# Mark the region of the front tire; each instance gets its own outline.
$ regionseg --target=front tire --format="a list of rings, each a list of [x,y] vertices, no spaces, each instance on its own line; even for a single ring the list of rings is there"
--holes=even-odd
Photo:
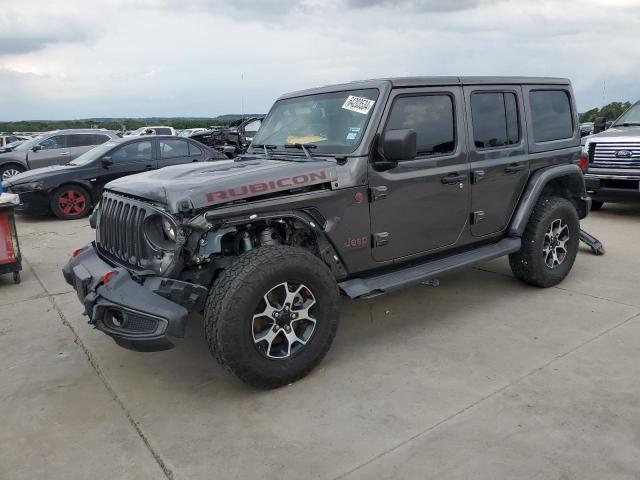
[[[59,188],[54,191],[51,197],[51,209],[55,216],[61,219],[68,220],[82,218],[88,214],[91,206],[91,198],[89,192],[85,189],[77,185],[67,185]]]
[[[339,312],[339,293],[336,281],[327,266],[309,252],[298,247],[273,246],[259,248],[242,255],[217,278],[210,292],[205,309],[205,334],[211,352],[218,362],[243,381],[259,388],[276,388],[293,382],[305,376],[320,362],[330,347],[337,331]]]
[[[567,276],[573,265],[578,251],[580,229],[577,211],[571,202],[563,198],[542,198],[535,207],[530,218],[522,238],[522,248],[517,252],[509,255],[510,268],[516,277],[526,283],[541,287],[549,287],[557,285]]]
[[[0,181],[8,180],[9,179],[25,171],[24,167],[18,164],[13,164],[5,164],[0,167]]]

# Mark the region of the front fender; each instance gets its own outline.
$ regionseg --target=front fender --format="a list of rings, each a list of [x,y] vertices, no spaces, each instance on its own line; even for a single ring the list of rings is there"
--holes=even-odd
[[[591,200],[586,193],[583,173],[577,165],[573,164],[558,165],[546,167],[537,171],[530,177],[521,200],[512,219],[508,234],[510,236],[521,237],[523,234],[532,212],[544,189],[554,181],[560,180],[564,188],[566,188],[566,196],[575,204],[577,203],[580,218],[584,218],[587,214],[590,208]]]

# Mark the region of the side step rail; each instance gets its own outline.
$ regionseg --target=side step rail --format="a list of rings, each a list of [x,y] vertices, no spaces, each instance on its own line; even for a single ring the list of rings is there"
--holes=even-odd
[[[340,288],[349,298],[368,298],[393,291],[409,285],[417,284],[441,274],[449,272],[503,256],[521,250],[521,238],[507,237],[494,244],[483,246],[447,257],[428,261],[398,270],[364,278],[354,278],[339,283]]]

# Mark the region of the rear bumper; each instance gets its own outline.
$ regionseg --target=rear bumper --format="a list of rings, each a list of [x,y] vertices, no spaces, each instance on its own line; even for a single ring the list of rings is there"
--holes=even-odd
[[[121,346],[138,351],[154,351],[172,348],[173,344],[169,337],[183,337],[186,329],[186,319],[190,312],[202,310],[208,290],[198,285],[161,277],[149,276],[134,280],[127,269],[112,266],[100,257],[93,245],[89,245],[76,256],[70,259],[63,269],[65,280],[74,287],[89,319],[89,323],[99,330],[110,336]],[[114,272],[107,284],[103,284],[103,275],[110,270]]]

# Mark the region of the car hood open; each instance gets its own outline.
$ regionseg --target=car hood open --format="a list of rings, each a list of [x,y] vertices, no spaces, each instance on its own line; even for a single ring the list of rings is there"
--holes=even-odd
[[[289,161],[256,158],[249,159],[207,162],[173,166],[134,175],[115,180],[106,185],[106,189],[142,198],[165,205],[173,213],[187,209],[197,209],[219,205],[239,200],[308,187],[337,180],[337,172],[334,162],[321,160],[315,161]]]

